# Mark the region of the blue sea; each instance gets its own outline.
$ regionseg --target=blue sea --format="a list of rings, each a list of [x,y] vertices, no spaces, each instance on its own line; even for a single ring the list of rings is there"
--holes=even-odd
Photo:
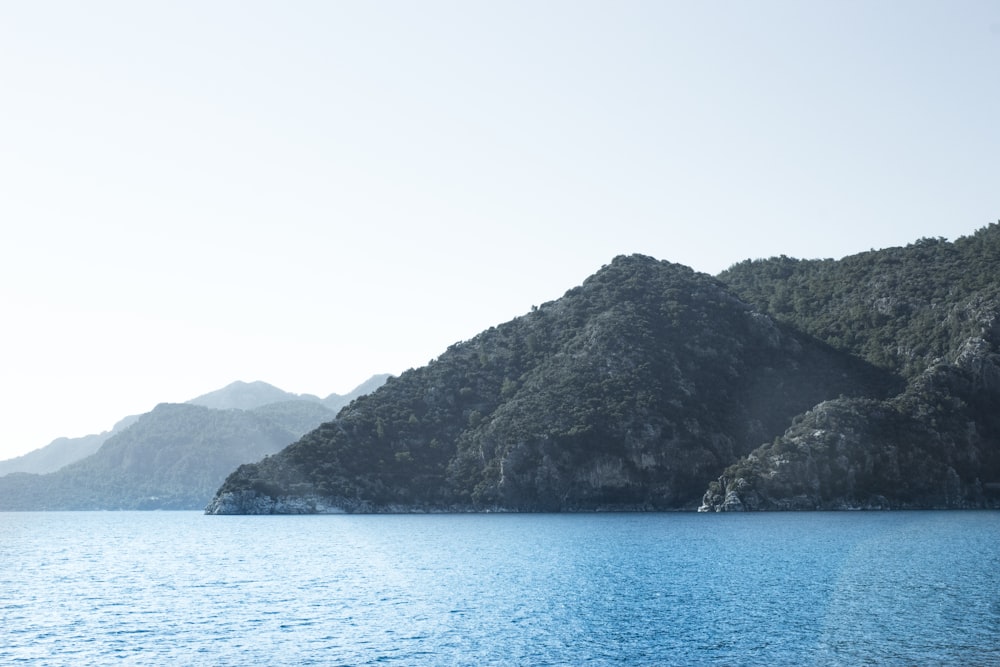
[[[863,513],[478,515],[367,515],[227,517],[188,512],[0,513],[0,664],[7,665],[829,665],[1000,665],[1000,511]]]

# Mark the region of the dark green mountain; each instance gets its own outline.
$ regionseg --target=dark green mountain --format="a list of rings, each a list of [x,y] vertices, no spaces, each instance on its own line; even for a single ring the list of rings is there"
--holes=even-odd
[[[779,437],[727,468],[704,496],[705,509],[1000,507],[1000,225],[995,224],[952,243],[939,239],[924,239],[906,247],[865,253],[840,260],[804,261],[782,257],[736,265],[719,277],[732,291],[782,323],[819,338],[840,351],[857,356],[908,381],[903,392],[882,401],[836,400],[823,403],[800,417]]]
[[[722,282],[684,267],[639,256],[619,257],[562,298],[450,348],[431,364],[389,380],[381,389],[352,403],[332,422],[324,424],[278,454],[238,468],[224,483],[207,511],[214,513],[255,513],[334,511],[675,509],[697,507],[705,488],[724,468],[760,445],[782,435],[793,418],[824,401],[844,396],[878,400],[897,392],[903,384],[895,374],[776,321],[735,296]]]
[[[50,474],[14,473],[0,478],[0,510],[169,509],[202,509],[230,471],[239,464],[276,452],[323,422],[332,420],[337,414],[317,399],[287,399],[287,393],[263,383],[238,388],[244,399],[252,400],[262,392],[283,400],[249,409],[216,409],[193,404],[161,404],[148,413],[132,419],[131,425],[107,438],[95,453]],[[226,399],[227,392],[224,388],[216,397]],[[361,388],[379,380],[373,378]]]

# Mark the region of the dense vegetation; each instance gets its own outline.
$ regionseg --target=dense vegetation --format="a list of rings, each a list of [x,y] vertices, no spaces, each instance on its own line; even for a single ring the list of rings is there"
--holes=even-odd
[[[899,388],[894,375],[771,319],[735,297],[721,282],[687,268],[641,256],[620,257],[560,299],[452,347],[427,366],[407,372],[347,407],[334,422],[325,424],[273,457],[239,467],[227,480],[209,511],[313,511],[324,506],[350,510],[504,510],[657,509],[696,507],[707,484],[731,462],[784,432],[792,418],[822,401],[843,395],[880,398]]]
[[[784,257],[740,264],[719,276],[734,292],[782,322],[820,338],[837,349],[858,356],[909,381],[904,391],[886,401],[831,401],[798,418],[786,433],[728,468],[705,496],[706,509],[737,509],[869,507],[976,507],[1000,505],[1000,273],[1000,225],[993,224],[951,244],[941,239],[924,239],[905,247],[865,253],[840,260],[802,261]]]
[[[446,350],[428,365],[389,380],[379,390],[351,401],[335,419],[319,398],[289,395],[263,384],[236,384],[198,399],[221,404],[253,402],[254,410],[219,410],[197,405],[163,405],[107,439],[96,454],[48,475],[13,474],[0,478],[0,509],[188,508],[202,505],[218,490],[207,511],[218,513],[361,511],[680,509],[728,510],[845,508],[1000,507],[1000,245],[1000,224],[955,241],[924,239],[905,247],[868,252],[838,260],[799,260],[782,257],[739,263],[715,278],[641,255],[619,257],[562,297]]]
[[[839,260],[800,260],[783,257],[739,263],[718,276],[736,295],[777,320],[811,334],[833,346],[908,378],[916,377],[938,360],[953,361],[969,339],[996,337],[997,305],[1000,295],[1000,225],[993,224],[952,243],[939,239],[922,239],[908,246],[864,253]]]

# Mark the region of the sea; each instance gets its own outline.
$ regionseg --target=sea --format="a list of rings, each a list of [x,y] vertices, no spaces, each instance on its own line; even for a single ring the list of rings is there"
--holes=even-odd
[[[919,512],[721,513],[206,516],[197,512],[86,512],[0,513],[0,665],[269,665],[799,665],[1000,665],[1000,511]]]

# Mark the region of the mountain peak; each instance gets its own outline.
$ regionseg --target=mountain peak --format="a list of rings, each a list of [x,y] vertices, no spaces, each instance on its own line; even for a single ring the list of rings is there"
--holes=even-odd
[[[186,403],[217,409],[233,409],[250,410],[268,404],[291,400],[307,400],[319,402],[320,398],[310,395],[301,395],[287,392],[263,381],[246,382],[242,381],[236,381],[220,389],[191,399]]]

